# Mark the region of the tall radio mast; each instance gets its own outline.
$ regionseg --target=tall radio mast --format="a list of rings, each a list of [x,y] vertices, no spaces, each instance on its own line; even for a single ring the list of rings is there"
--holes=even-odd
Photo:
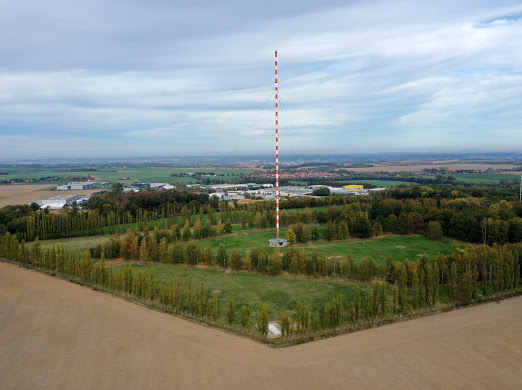
[[[279,97],[278,84],[278,71],[277,67],[278,63],[278,54],[276,49],[275,54],[275,124],[276,146],[275,145],[276,153],[275,165],[276,187],[276,228],[277,238],[269,240],[269,246],[286,246],[288,243],[286,239],[280,239],[279,210],[279,198],[280,194],[279,189],[279,147],[278,143],[279,135],[278,128],[279,124],[278,109],[278,101]]]
[[[275,52],[275,117],[276,149],[276,221],[277,239],[279,242],[279,165],[278,156],[279,152],[278,147],[278,81],[277,58],[277,49]]]

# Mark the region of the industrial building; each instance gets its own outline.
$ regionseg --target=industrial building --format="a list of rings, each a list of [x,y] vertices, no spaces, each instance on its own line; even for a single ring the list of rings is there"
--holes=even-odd
[[[61,185],[56,188],[58,190],[64,191],[69,190],[86,190],[96,188],[102,185],[102,183],[98,181],[91,181],[87,182],[69,182],[69,183],[65,185]]]
[[[40,200],[36,202],[42,210],[47,208],[53,210],[62,209],[66,206],[71,206],[80,204],[86,202],[89,198],[89,196],[66,195],[66,196],[61,195],[50,198]]]
[[[225,184],[205,185],[201,185],[201,188],[209,188],[215,190],[220,190],[237,189],[244,188],[257,187],[261,186],[260,184],[252,183],[244,183],[240,184]]]

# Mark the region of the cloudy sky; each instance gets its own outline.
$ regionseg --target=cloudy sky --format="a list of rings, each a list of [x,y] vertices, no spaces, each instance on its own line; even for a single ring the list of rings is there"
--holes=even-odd
[[[64,157],[101,157],[257,154],[270,154],[273,149],[274,121],[274,49],[279,51],[279,85],[281,93],[281,153],[334,153],[397,151],[522,150],[522,4],[518,1],[445,0],[435,1],[302,0],[224,1],[59,0],[35,1],[1,0],[0,9],[0,159]]]

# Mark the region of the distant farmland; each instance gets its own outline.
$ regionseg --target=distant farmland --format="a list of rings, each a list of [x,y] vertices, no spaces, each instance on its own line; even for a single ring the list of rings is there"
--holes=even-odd
[[[67,182],[66,177],[74,177],[91,176],[98,180],[110,182],[120,182],[124,184],[131,184],[134,182],[159,182],[182,183],[192,183],[197,181],[190,177],[172,177],[171,174],[186,174],[198,172],[212,172],[219,176],[214,179],[225,179],[231,174],[235,175],[252,173],[254,171],[237,169],[228,169],[208,167],[195,167],[193,168],[133,168],[109,170],[99,170],[95,171],[79,169],[71,172],[58,169],[48,169],[39,171],[34,169],[27,169],[27,172],[19,172],[20,168],[7,168],[3,169],[10,174],[1,176],[1,180],[20,179],[38,179],[44,177],[60,177],[65,179],[57,181],[41,182],[37,184],[58,184]],[[124,177],[128,178],[128,180],[120,180]]]
[[[451,176],[455,177],[457,180],[469,183],[494,183],[502,181],[515,180],[520,180],[520,175],[516,174],[490,173],[471,173],[469,174],[452,174]]]

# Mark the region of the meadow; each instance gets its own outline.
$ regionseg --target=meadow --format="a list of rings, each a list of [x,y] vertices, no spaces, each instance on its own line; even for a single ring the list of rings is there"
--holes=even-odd
[[[309,253],[316,252],[320,254],[325,253],[329,256],[344,256],[350,254],[358,265],[363,257],[371,256],[378,265],[386,262],[387,257],[391,256],[394,261],[403,261],[407,259],[415,261],[423,254],[433,257],[440,253],[445,255],[451,253],[452,247],[457,246],[463,248],[472,244],[445,238],[440,241],[433,241],[422,235],[383,235],[383,236],[364,239],[351,238],[346,240],[334,241],[319,240],[310,242],[306,244],[294,244],[293,248],[302,249]],[[269,256],[273,255],[274,248],[268,247],[268,240],[275,237],[275,229],[258,229],[240,230],[240,225],[233,225],[233,233],[194,241],[203,249],[209,243],[215,252],[222,243],[229,253],[235,248],[244,257],[251,248],[264,248]],[[114,235],[95,236],[41,241],[43,249],[59,244],[63,244],[64,248],[82,251],[91,249],[97,245],[101,244]],[[283,238],[289,228],[281,228],[280,235]],[[285,249],[280,250],[283,254]]]
[[[38,169],[23,168],[24,172],[20,172],[21,168],[2,168],[2,171],[9,172],[9,175],[0,176],[0,180],[17,179],[37,179],[50,176],[55,177],[94,176],[97,180],[106,181],[111,183],[120,182],[125,185],[131,184],[135,182],[157,182],[180,183],[195,183],[196,179],[189,177],[172,177],[171,174],[186,174],[198,172],[212,172],[219,176],[212,179],[225,179],[231,177],[228,175],[235,175],[252,173],[254,171],[239,169],[228,169],[209,167],[171,168],[120,168],[112,170],[102,169],[95,171],[82,170],[79,166],[78,169],[70,172],[59,168],[53,169],[49,168],[37,170]],[[65,183],[69,180],[64,179],[59,181],[39,182],[39,184],[56,184]],[[126,180],[120,180],[124,177],[129,178]]]
[[[439,253],[449,254],[453,245],[464,247],[468,244],[448,239],[440,241],[433,241],[424,236],[418,235],[401,236],[397,235],[385,235],[383,236],[366,239],[351,238],[346,240],[334,241],[319,240],[310,242],[306,244],[294,244],[293,247],[305,250],[309,253],[316,252],[320,254],[325,253],[329,256],[343,256],[351,254],[355,262],[359,263],[363,257],[370,256],[378,264],[384,263],[389,255],[396,261],[403,261],[407,258],[413,261],[417,260],[424,253],[431,257],[435,256]],[[264,248],[270,257],[273,253],[273,248],[267,246],[268,240],[275,237],[274,229],[241,230],[230,235],[214,237],[197,241],[202,248],[209,243],[215,251],[221,243],[229,252],[236,248],[243,257],[252,247]],[[281,228],[280,237],[284,237],[288,228]]]
[[[345,302],[352,301],[357,284],[363,284],[336,278],[331,279],[287,276],[272,276],[257,273],[225,271],[218,267],[209,268],[155,263],[131,262],[132,267],[136,273],[140,270],[148,272],[152,266],[155,270],[158,287],[172,283],[179,277],[185,287],[192,276],[194,290],[198,292],[200,280],[204,281],[206,290],[211,293],[217,292],[222,305],[221,310],[226,311],[226,304],[229,300],[233,300],[237,308],[247,304],[253,314],[259,312],[265,303],[272,318],[280,318],[285,311],[293,312],[299,300],[305,305],[309,305],[314,310],[322,310],[325,303],[340,294]],[[118,271],[126,262],[117,262],[114,269]]]
[[[152,262],[109,260],[107,264],[113,264],[116,271],[126,264],[130,264],[136,273],[140,270],[147,272],[154,267],[159,286],[175,282],[178,277],[185,285],[191,277],[197,291],[200,280],[204,280],[207,291],[218,292],[221,302],[228,302],[231,298],[238,305],[247,305],[255,311],[260,310],[263,304],[267,304],[271,316],[278,318],[286,311],[294,310],[298,300],[316,310],[320,310],[325,302],[340,293],[346,302],[351,301],[357,284],[364,289],[365,283],[344,280],[340,278],[310,278],[306,276],[295,276],[285,273],[281,276],[270,276],[254,272],[234,272],[215,266],[209,268],[202,265],[195,266],[164,264]],[[357,265],[362,258],[369,256],[378,264],[384,264],[388,256],[392,257],[393,261],[416,260],[423,254],[433,257],[439,253],[449,254],[454,246],[464,247],[470,244],[447,239],[437,242],[420,235],[399,236],[395,235],[387,235],[366,240],[352,238],[341,241],[330,241],[320,240],[305,244],[294,244],[295,248],[304,249],[309,253],[316,252],[320,254],[325,253],[329,256],[344,256],[350,254]],[[209,243],[216,252],[219,245],[223,244],[229,253],[236,248],[243,257],[252,247],[264,248],[271,257],[274,249],[267,246],[268,239],[274,237],[274,229],[239,230],[239,225],[234,225],[235,233],[196,241],[202,249]],[[113,235],[41,241],[44,249],[61,243],[66,249],[82,251],[88,250],[99,244],[102,244]],[[287,227],[281,230],[281,237],[286,233]],[[441,298],[444,302],[446,293],[441,292]],[[281,249],[282,254],[286,249]]]
[[[452,174],[451,176],[455,177],[457,180],[469,183],[481,184],[482,183],[496,183],[504,181],[513,180],[520,180],[520,175],[516,174],[491,173],[470,173],[468,174]]]

